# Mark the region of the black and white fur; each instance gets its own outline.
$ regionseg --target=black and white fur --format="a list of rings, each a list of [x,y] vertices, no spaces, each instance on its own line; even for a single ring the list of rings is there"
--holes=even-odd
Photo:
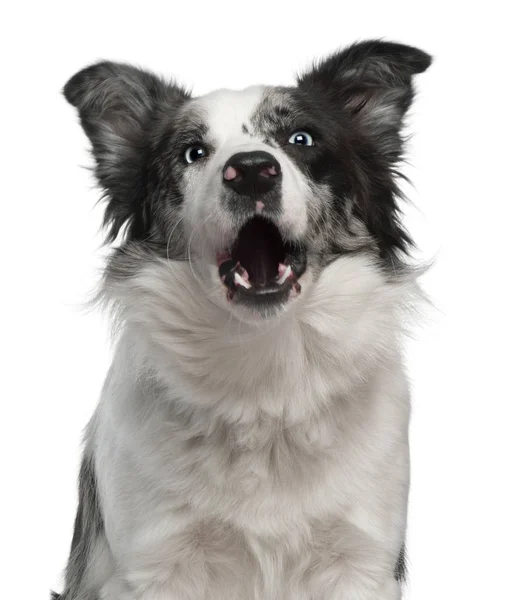
[[[403,227],[397,201],[403,118],[413,99],[413,76],[426,70],[432,59],[420,50],[393,42],[367,41],[337,52],[301,76],[295,87],[254,87],[241,91],[220,90],[196,99],[178,86],[132,66],[107,62],[92,65],[70,78],[64,95],[77,109],[92,146],[98,180],[107,201],[105,218],[109,241],[124,236],[108,261],[100,298],[111,308],[120,336],[98,408],[87,430],[74,535],[62,600],[398,600],[405,568],[404,547],[409,479],[408,437],[409,396],[400,347],[406,313],[417,297],[415,278],[404,259],[412,242]],[[246,163],[231,165],[238,155],[272,157],[255,175],[271,179],[271,191],[232,189],[229,180],[245,176]],[[219,267],[249,229],[251,239],[239,253],[252,263],[229,281],[219,274]],[[251,281],[260,265],[264,274],[286,247],[291,252],[284,283]],[[267,236],[278,236],[274,250],[266,249]]]

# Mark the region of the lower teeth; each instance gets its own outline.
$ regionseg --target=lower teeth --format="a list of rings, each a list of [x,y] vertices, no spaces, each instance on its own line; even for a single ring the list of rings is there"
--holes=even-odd
[[[246,289],[250,289],[252,286],[249,282],[244,279],[238,272],[235,272],[234,277],[236,283],[242,286]]]
[[[288,265],[282,275],[277,279],[277,283],[280,285],[282,285],[290,275],[292,271],[290,266]]]
[[[234,284],[236,287],[241,286],[246,289],[251,289],[253,286],[249,280],[248,273],[239,262],[231,258],[222,262],[219,268],[219,275],[228,288]],[[280,264],[278,269],[280,274],[276,275],[275,282],[279,285],[284,284],[287,279],[289,279],[292,273],[292,269],[290,265]]]

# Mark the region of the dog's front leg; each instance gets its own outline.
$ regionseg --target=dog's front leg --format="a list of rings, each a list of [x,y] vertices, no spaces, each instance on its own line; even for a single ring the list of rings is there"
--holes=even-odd
[[[395,568],[398,551],[396,552],[371,537],[352,524],[345,522],[326,527],[324,526],[316,530],[311,561],[305,580],[309,598],[317,600],[400,600],[402,596],[400,583],[395,580]]]
[[[197,520],[178,528],[176,519],[175,526],[166,531],[165,522],[161,523],[159,530],[151,530],[151,536],[141,531],[132,534],[128,550],[117,553],[115,574],[102,590],[101,600],[227,600],[232,598],[238,600],[254,600],[255,570],[250,558],[250,554],[242,536],[231,528],[213,521]]]
[[[169,585],[155,584],[146,584],[130,590],[130,586],[120,579],[116,577],[108,582],[102,589],[100,595],[100,600],[181,600],[185,597],[181,596],[173,595]]]
[[[225,581],[221,578],[212,579],[205,571],[197,571],[197,579],[193,575],[193,571],[187,568],[188,574],[179,573],[180,569],[171,569],[171,574],[168,580],[152,583],[148,581],[136,584],[128,583],[123,576],[116,576],[104,585],[99,596],[99,600],[225,600],[232,598],[238,600],[254,600],[254,594],[247,595],[248,590],[242,584],[240,579],[236,582],[231,579],[228,572]]]

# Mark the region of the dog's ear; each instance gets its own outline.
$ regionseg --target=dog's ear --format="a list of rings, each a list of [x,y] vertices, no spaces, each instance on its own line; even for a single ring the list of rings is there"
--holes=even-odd
[[[132,230],[144,228],[144,213],[142,202],[145,184],[144,169],[144,160],[148,147],[151,125],[159,110],[170,114],[189,96],[184,90],[173,84],[165,82],[153,74],[128,65],[110,62],[100,62],[84,69],[73,76],[64,86],[64,96],[78,111],[83,128],[92,143],[92,151],[96,164],[95,173],[108,201],[105,216],[105,225],[109,227],[108,240],[114,240],[122,227],[126,222]]]
[[[433,60],[428,54],[416,48],[400,44],[374,40],[354,44],[320,62],[299,78],[299,87],[306,90],[319,90],[329,98],[343,106],[351,117],[357,120],[357,124],[363,128],[370,134],[376,135],[399,131],[405,113],[409,107],[413,98],[412,76],[426,70]]]
[[[401,130],[405,114],[414,98],[413,76],[426,70],[431,65],[432,58],[421,50],[405,45],[375,40],[370,40],[352,45],[320,62],[299,78],[298,85],[300,90],[318,99],[318,103],[334,108],[338,115],[340,125],[347,128],[345,139],[352,142],[358,153],[356,159],[351,166],[351,174],[354,180],[354,192],[358,199],[358,207],[370,233],[378,240],[382,256],[393,255],[397,248],[405,252],[412,242],[402,226],[396,199],[401,193],[395,181],[397,173],[395,165],[402,156],[402,141]]]

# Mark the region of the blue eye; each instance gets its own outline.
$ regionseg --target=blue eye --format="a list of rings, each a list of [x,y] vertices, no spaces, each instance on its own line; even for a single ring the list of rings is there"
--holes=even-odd
[[[314,142],[312,136],[308,133],[304,131],[299,131],[293,133],[288,140],[290,144],[300,145],[307,146],[313,146]]]
[[[199,145],[189,146],[185,152],[184,156],[185,160],[189,165],[195,162],[200,159],[205,157],[207,153],[205,148]]]

